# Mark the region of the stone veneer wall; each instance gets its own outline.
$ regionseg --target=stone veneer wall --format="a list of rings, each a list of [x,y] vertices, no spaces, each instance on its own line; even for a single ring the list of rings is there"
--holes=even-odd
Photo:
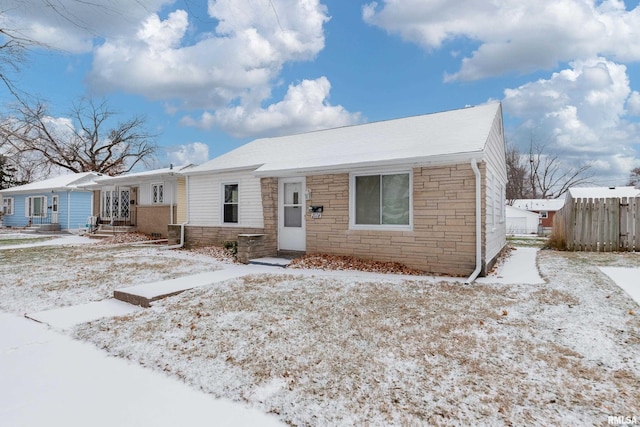
[[[411,267],[437,274],[466,276],[475,269],[475,176],[469,164],[456,165],[413,169],[413,231],[349,230],[349,174],[339,174],[308,176],[306,180],[307,190],[311,191],[311,200],[307,201],[307,205],[324,205],[324,211],[321,219],[312,219],[307,209],[306,215],[307,239],[307,253],[323,253],[339,255],[350,255],[373,260],[399,262]],[[484,219],[485,164],[479,164],[483,178],[482,189],[482,210]]]
[[[158,234],[163,238],[167,237],[168,230],[167,226],[170,222],[171,217],[170,212],[171,207],[167,205],[155,206],[138,206],[136,208],[136,217],[137,231],[143,233],[150,235],[154,234]],[[175,217],[175,206],[174,208],[174,219]]]

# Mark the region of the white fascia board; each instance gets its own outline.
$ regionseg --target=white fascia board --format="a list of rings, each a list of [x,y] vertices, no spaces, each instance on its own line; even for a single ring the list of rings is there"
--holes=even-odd
[[[347,173],[355,170],[397,167],[410,167],[435,166],[451,164],[466,163],[470,161],[473,157],[479,161],[484,159],[485,154],[483,150],[477,150],[479,151],[443,155],[439,156],[414,157],[402,159],[393,159],[381,161],[365,162],[359,162],[331,165],[313,166],[294,168],[270,168],[268,164],[255,170],[253,174],[257,177],[282,177],[308,175],[317,175],[333,173]]]
[[[186,176],[199,176],[204,175],[224,173],[235,172],[250,171],[254,171],[264,165],[262,164],[257,164],[255,165],[238,167],[226,168],[214,168],[205,170],[189,171],[182,172],[181,175]]]

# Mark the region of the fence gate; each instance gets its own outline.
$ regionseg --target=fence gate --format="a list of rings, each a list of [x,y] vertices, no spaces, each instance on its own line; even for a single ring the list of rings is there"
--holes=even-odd
[[[608,252],[613,251],[640,251],[640,197],[634,198],[606,198],[598,199],[586,198],[569,200],[562,209],[557,212],[554,221],[554,233],[556,237],[565,238],[567,250]]]

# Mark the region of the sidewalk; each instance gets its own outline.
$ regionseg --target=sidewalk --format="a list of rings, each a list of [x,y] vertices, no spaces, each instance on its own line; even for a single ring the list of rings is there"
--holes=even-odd
[[[152,426],[157,427],[196,426],[283,426],[276,418],[227,399],[217,399],[189,387],[175,379],[117,358],[113,358],[89,344],[83,343],[52,331],[47,326],[12,315],[0,313],[0,424],[6,426],[129,427]]]

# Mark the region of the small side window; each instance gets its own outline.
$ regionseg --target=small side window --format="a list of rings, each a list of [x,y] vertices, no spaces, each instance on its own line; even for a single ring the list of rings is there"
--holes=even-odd
[[[157,184],[152,184],[152,204],[160,204],[164,203],[164,184],[160,183],[155,183]]]
[[[223,223],[238,223],[238,208],[239,192],[238,194],[239,187],[237,183],[233,184],[225,184],[223,190],[223,198],[224,196],[223,205]]]

